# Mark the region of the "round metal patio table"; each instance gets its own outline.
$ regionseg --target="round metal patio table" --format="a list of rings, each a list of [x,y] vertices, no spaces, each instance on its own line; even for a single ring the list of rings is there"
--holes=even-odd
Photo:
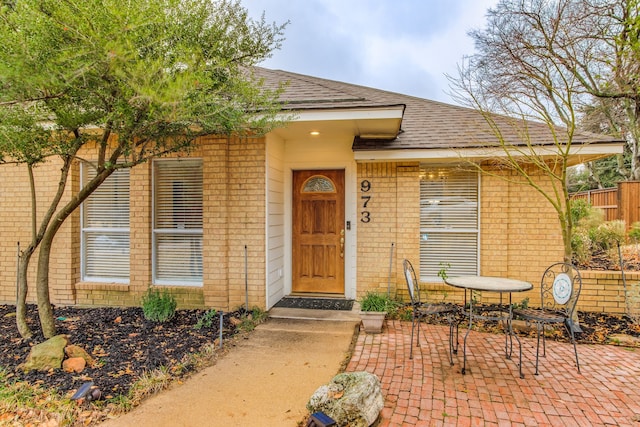
[[[468,335],[472,328],[474,319],[480,319],[502,321],[506,321],[505,334],[505,354],[507,358],[511,357],[512,352],[513,336],[518,341],[519,349],[519,361],[520,377],[523,378],[522,369],[522,348],[519,338],[513,333],[512,322],[512,293],[529,291],[534,287],[531,283],[519,280],[499,277],[481,276],[454,276],[445,279],[445,283],[456,288],[461,288],[465,290],[465,307],[468,307],[469,326],[464,338],[463,349],[463,367],[461,371],[462,375],[466,373],[466,344]],[[474,314],[473,298],[469,298],[467,303],[467,293],[472,291],[495,292],[500,294],[500,303],[491,311],[505,313],[507,315],[489,316],[478,314]],[[509,300],[506,306],[503,303],[503,294],[509,294]]]

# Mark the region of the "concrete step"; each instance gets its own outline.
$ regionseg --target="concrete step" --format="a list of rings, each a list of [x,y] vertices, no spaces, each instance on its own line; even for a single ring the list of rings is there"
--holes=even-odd
[[[279,319],[321,320],[332,321],[337,321],[360,322],[359,309],[356,309],[356,304],[351,311],[341,310],[324,310],[310,309],[290,308],[274,307],[270,309],[268,313],[270,318]]]

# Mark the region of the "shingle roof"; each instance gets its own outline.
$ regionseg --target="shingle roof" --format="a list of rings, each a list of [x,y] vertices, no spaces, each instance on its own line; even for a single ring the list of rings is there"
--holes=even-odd
[[[276,88],[280,82],[288,82],[282,97],[283,109],[298,111],[344,108],[382,107],[400,105],[406,105],[400,133],[394,140],[376,140],[355,138],[353,147],[354,151],[367,150],[467,148],[498,146],[498,141],[494,132],[480,111],[473,109],[362,86],[283,71],[266,69],[257,67],[255,71],[257,77],[263,78],[266,88]],[[527,122],[527,131],[522,131],[522,121],[498,115],[490,115],[502,134],[504,140],[513,145],[525,145],[522,136],[528,134],[531,140],[540,145],[554,144],[553,135],[546,124],[531,121]],[[616,143],[621,141],[612,137],[583,132],[574,136],[573,143]]]

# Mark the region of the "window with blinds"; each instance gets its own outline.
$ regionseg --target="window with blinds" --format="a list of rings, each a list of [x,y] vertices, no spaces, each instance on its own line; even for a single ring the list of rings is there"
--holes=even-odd
[[[421,170],[420,197],[420,274],[422,280],[438,280],[438,272],[446,265],[450,266],[447,271],[447,275],[478,275],[478,242],[479,238],[478,201],[478,175],[476,171],[467,171],[456,168],[437,167],[422,165]]]
[[[128,283],[129,279],[130,255],[130,201],[129,185],[130,169],[119,169],[105,180],[82,205],[81,210],[81,271],[83,281]],[[96,170],[90,165],[84,162],[81,166],[81,181],[83,186],[96,176]]]
[[[187,285],[202,285],[203,193],[203,164],[201,159],[165,159],[153,161],[154,181],[153,191],[154,201],[153,240],[153,278],[155,284]]]

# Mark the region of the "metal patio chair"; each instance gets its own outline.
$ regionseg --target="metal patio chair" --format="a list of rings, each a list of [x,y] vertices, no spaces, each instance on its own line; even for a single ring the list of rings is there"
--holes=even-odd
[[[450,364],[453,365],[453,354],[457,353],[458,343],[458,323],[457,319],[458,309],[456,305],[443,303],[430,303],[421,300],[420,289],[414,269],[410,261],[404,258],[403,263],[404,273],[411,301],[412,309],[412,330],[411,334],[410,359],[412,359],[413,342],[414,332],[417,326],[418,330],[416,343],[419,347],[420,331],[420,324],[422,320],[429,316],[438,316],[443,317],[449,322],[449,356]],[[454,329],[455,331],[455,347],[454,344]]]
[[[535,376],[539,373],[540,340],[542,335],[542,356],[546,356],[546,341],[544,331],[545,325],[556,324],[563,324],[568,333],[574,348],[576,366],[579,374],[580,370],[575,334],[578,328],[574,323],[573,319],[582,284],[580,273],[572,264],[561,262],[552,265],[546,269],[542,277],[540,289],[541,294],[541,307],[537,309],[528,308],[524,309],[513,309],[514,316],[523,320],[529,324],[535,324],[537,331],[537,340],[535,370]]]

